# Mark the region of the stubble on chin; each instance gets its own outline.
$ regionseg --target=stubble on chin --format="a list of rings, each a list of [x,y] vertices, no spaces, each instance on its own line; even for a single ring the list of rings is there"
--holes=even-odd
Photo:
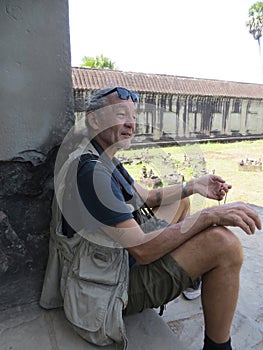
[[[117,149],[129,149],[131,145],[131,139],[123,139],[125,140],[120,140],[118,143],[117,147],[119,148]]]

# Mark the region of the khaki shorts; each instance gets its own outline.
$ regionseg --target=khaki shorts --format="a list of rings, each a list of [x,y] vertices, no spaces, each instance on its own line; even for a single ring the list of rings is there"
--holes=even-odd
[[[182,267],[174,260],[172,256],[169,254],[147,265],[133,265],[130,269],[128,295],[128,304],[124,314],[126,315],[140,312],[147,308],[156,308],[171,301],[181,294],[182,291],[189,287],[193,287],[193,281]]]
[[[127,307],[124,311],[125,316],[126,315],[140,312],[147,308],[156,308],[171,301],[181,294],[182,291],[189,287],[193,287],[193,281],[187,273],[176,261],[169,253],[163,257],[147,265],[140,265],[136,264],[130,267],[128,295],[128,303]],[[168,223],[167,221],[152,217],[152,218],[146,220],[141,226],[142,230],[146,233],[158,229],[167,227]]]

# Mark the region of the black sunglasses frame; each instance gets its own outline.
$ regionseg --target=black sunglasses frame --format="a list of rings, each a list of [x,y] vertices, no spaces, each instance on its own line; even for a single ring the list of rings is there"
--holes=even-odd
[[[99,96],[99,98],[101,98],[109,95],[115,92],[117,92],[119,98],[123,100],[128,100],[130,96],[132,100],[135,104],[135,102],[139,102],[139,95],[136,93],[125,88],[121,87],[115,87],[109,91]]]

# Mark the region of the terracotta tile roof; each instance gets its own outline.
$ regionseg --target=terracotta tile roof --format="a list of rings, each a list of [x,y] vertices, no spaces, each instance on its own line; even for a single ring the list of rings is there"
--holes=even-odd
[[[158,74],[152,74],[129,72],[118,71],[103,69],[95,69],[79,67],[72,67],[72,72],[73,88],[84,90],[96,89],[113,86],[122,86],[140,93],[145,92],[153,92],[158,93],[191,95],[214,96],[222,96],[229,97],[263,99],[263,84],[255,84],[227,81],[195,78]]]

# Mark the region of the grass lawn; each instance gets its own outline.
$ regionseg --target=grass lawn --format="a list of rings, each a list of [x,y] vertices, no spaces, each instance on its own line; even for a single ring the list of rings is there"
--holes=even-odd
[[[239,162],[246,159],[255,160],[263,159],[263,140],[258,140],[254,141],[245,141],[226,143],[211,143],[190,145],[166,147],[154,147],[146,149],[120,151],[117,156],[127,158],[133,160],[132,164],[125,164],[126,168],[139,183],[142,176],[142,166],[145,165],[147,170],[152,169],[155,174],[162,178],[165,186],[166,186],[165,176],[172,172],[176,171],[184,175],[185,179],[188,180],[193,176],[206,172],[214,173],[222,177],[233,186],[229,192],[227,198],[227,203],[237,201],[242,201],[260,206],[263,206],[263,171],[239,171]],[[205,206],[219,205],[215,201],[204,199],[197,195],[193,195],[191,200],[194,208],[200,209]],[[135,165],[133,161],[143,155],[143,163]],[[150,158],[150,163],[144,161]]]

